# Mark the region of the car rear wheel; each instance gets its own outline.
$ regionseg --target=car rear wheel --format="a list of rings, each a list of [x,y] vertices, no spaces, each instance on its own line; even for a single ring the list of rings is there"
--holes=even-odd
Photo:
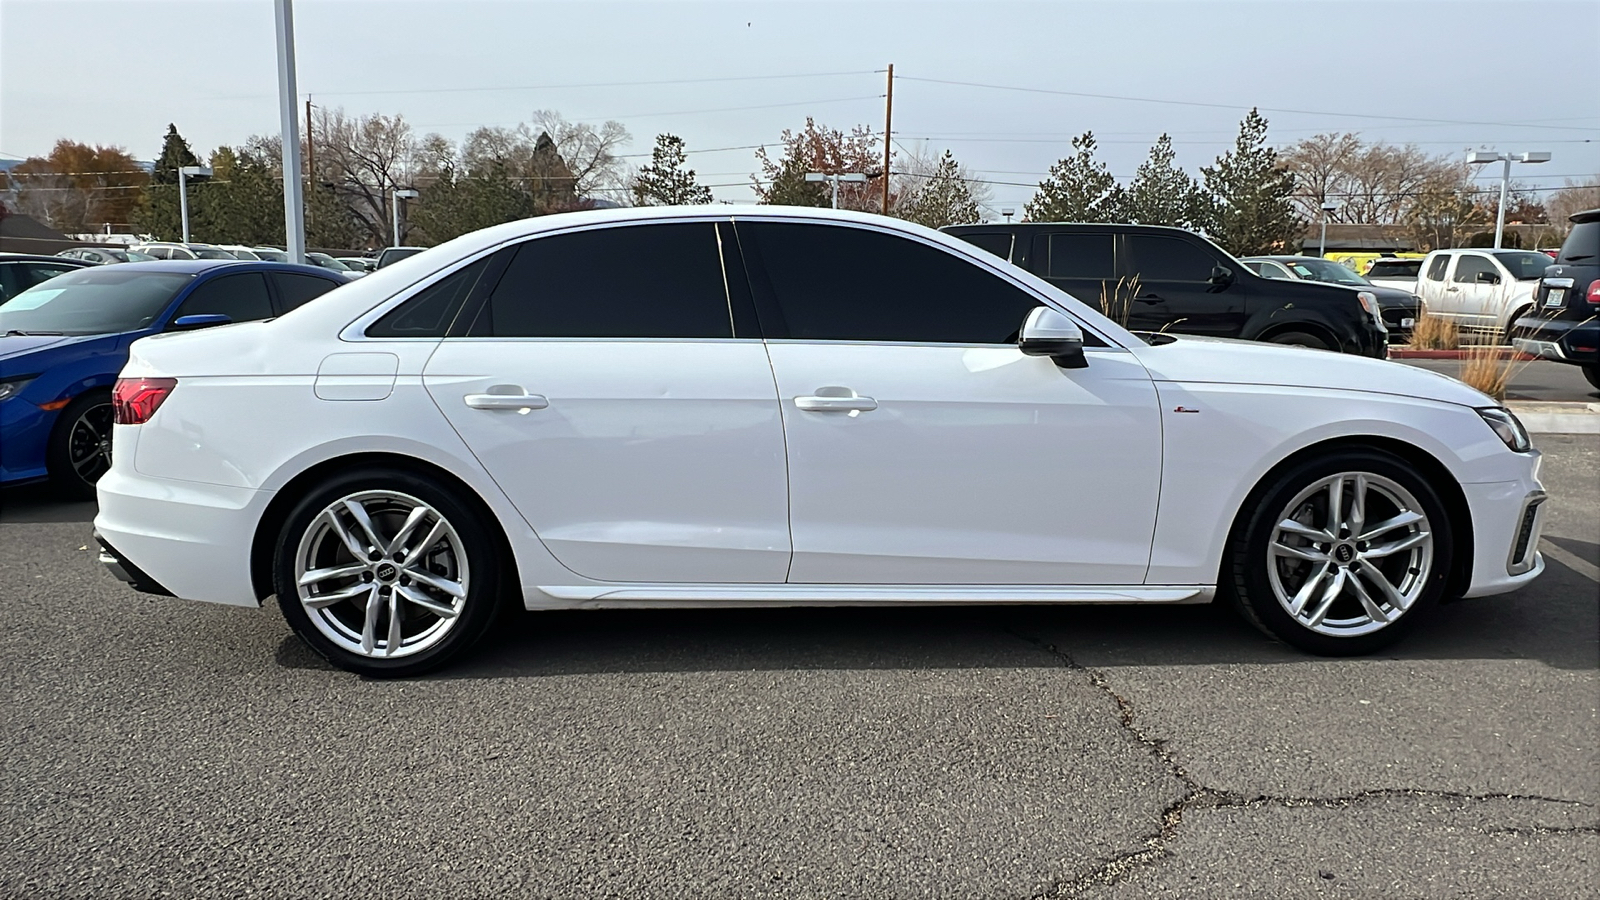
[[[1587,381],[1596,389],[1600,389],[1600,365],[1589,364],[1581,367],[1583,373]]]
[[[113,413],[110,395],[101,390],[79,396],[63,409],[52,431],[46,457],[47,468],[53,485],[62,493],[75,499],[92,500],[96,497],[96,483],[111,467]]]
[[[481,515],[434,482],[403,470],[368,469],[337,476],[309,493],[291,512],[281,532],[274,567],[274,584],[279,604],[292,629],[315,650],[339,668],[375,677],[404,677],[424,673],[459,657],[482,637],[498,613],[501,562],[498,543]]]
[[[1268,342],[1279,344],[1326,350],[1329,349],[1328,344],[1319,337],[1305,332],[1292,331],[1276,334],[1269,338]]]
[[[1402,637],[1437,605],[1445,589],[1451,561],[1452,537],[1444,505],[1431,485],[1407,461],[1380,451],[1342,451],[1306,462],[1279,476],[1262,492],[1231,543],[1229,572],[1234,598],[1245,617],[1268,634],[1304,650],[1325,655],[1350,655],[1372,652]]]

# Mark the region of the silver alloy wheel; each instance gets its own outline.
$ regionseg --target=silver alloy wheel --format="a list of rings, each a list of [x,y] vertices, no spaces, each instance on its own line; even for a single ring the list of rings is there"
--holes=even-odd
[[[1334,637],[1352,637],[1376,632],[1398,619],[1418,600],[1428,583],[1435,555],[1429,519],[1414,496],[1397,482],[1373,473],[1347,472],[1325,477],[1304,488],[1283,510],[1273,530],[1267,558],[1269,580],[1278,602],[1296,623],[1316,633]]]
[[[110,469],[112,448],[112,428],[114,416],[113,405],[109,402],[88,407],[71,423],[66,445],[68,459],[76,476],[89,486],[94,484]]]
[[[372,490],[348,495],[327,506],[314,518],[301,539],[295,556],[295,577],[299,599],[313,625],[339,647],[364,657],[395,658],[417,654],[442,641],[460,619],[469,589],[468,560],[459,535],[442,514],[416,497],[393,491]]]

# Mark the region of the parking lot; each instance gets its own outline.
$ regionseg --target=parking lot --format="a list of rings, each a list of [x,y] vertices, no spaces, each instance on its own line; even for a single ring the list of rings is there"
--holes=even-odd
[[[1600,442],[1591,436],[1539,435],[1552,504],[1545,536],[1546,575],[1517,594],[1451,604],[1408,642],[1375,658],[1320,659],[1273,644],[1220,607],[837,609],[545,613],[514,615],[484,653],[434,678],[372,682],[329,668],[290,635],[277,611],[218,608],[133,593],[100,569],[88,538],[93,505],[59,503],[35,488],[0,495],[0,679],[4,679],[0,896],[459,896],[534,895],[784,897],[1584,896],[1600,858],[1597,601],[1600,597]]]

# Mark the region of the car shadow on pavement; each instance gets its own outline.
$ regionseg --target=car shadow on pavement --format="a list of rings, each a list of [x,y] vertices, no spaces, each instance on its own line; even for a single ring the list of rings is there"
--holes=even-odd
[[[1003,606],[562,611],[511,613],[470,657],[433,677],[444,679],[486,679],[645,672],[1049,667],[1066,665],[1079,653],[1093,658],[1095,667],[1303,663],[1318,659],[1268,638],[1243,622],[1225,602],[1199,606]],[[1559,669],[1600,669],[1600,588],[1585,575],[1547,557],[1547,572],[1534,585],[1508,595],[1452,602],[1401,643],[1372,659],[1530,659]],[[292,638],[280,650],[280,663],[308,657],[323,666]],[[1570,551],[1585,558],[1597,549],[1591,545]]]
[[[97,504],[93,501],[76,501],[63,499],[50,485],[36,483],[0,489],[0,524],[66,523],[77,522],[91,522],[97,513]]]

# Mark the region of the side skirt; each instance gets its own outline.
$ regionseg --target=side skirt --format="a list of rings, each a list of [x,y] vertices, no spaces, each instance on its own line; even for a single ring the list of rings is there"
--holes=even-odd
[[[1204,604],[1213,600],[1215,585],[1096,586],[975,585],[971,586],[751,584],[739,585],[634,584],[626,585],[535,586],[524,590],[527,609],[703,608],[710,607],[925,605],[956,604]]]

